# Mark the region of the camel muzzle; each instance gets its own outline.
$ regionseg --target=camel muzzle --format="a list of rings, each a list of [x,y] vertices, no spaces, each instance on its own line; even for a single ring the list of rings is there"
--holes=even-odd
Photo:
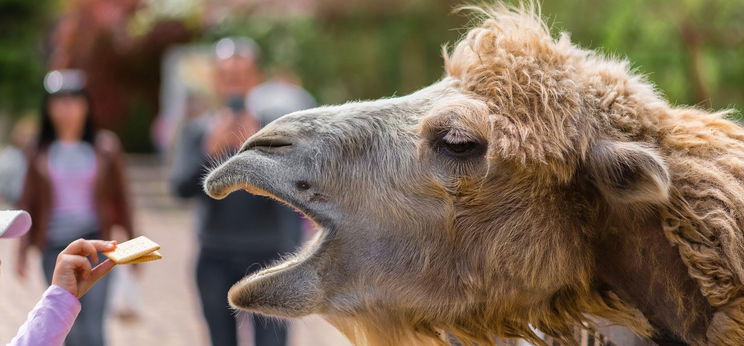
[[[245,190],[250,193],[263,196],[270,196],[273,194],[269,192],[282,185],[281,176],[276,173],[286,170],[280,164],[263,156],[257,154],[253,151],[248,151],[237,154],[210,172],[204,181],[203,187],[206,194],[212,198],[217,199],[222,199],[231,193],[240,190]]]
[[[222,199],[231,193],[240,189],[241,185],[237,176],[238,172],[236,172],[230,167],[224,164],[212,171],[211,171],[205,180],[203,185],[205,193],[212,198],[217,199]]]

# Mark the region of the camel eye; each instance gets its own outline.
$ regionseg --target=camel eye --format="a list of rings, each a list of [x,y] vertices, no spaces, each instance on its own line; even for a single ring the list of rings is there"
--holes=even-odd
[[[479,142],[468,140],[451,140],[446,136],[439,141],[438,146],[440,152],[448,156],[462,159],[463,158],[468,158],[478,156],[485,152],[485,146]]]
[[[477,143],[471,142],[453,143],[449,143],[445,142],[445,145],[447,149],[453,153],[458,154],[463,154],[471,150],[477,146]]]

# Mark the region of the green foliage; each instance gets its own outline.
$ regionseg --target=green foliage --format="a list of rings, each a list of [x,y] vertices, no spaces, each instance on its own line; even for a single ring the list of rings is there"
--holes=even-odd
[[[293,66],[305,84],[323,103],[342,102],[349,99],[368,98],[407,93],[440,78],[442,74],[441,45],[456,41],[465,26],[466,18],[449,12],[459,1],[413,1],[404,10],[384,15],[355,13],[327,18],[264,18],[260,17],[234,18],[207,34],[209,39],[231,34],[242,34],[256,39],[266,52],[265,63],[269,66]],[[543,11],[555,33],[566,30],[580,46],[630,60],[638,72],[646,74],[673,103],[696,105],[713,108],[743,107],[744,101],[744,0],[694,0],[672,1],[622,0],[543,0]]]
[[[45,71],[42,56],[42,38],[44,31],[50,25],[48,17],[56,1],[48,0],[0,0],[0,112],[17,112],[30,109],[35,109],[39,101],[42,91],[41,81]]]
[[[694,0],[672,1],[620,0],[563,0],[544,2],[543,13],[549,15],[555,31],[569,31],[574,41],[587,48],[598,49],[608,54],[627,58],[638,71],[647,75],[673,103],[698,105],[715,108],[741,108],[744,103],[744,2],[739,0]]]
[[[269,70],[289,67],[295,70],[305,85],[323,104],[409,93],[442,77],[441,45],[455,42],[466,26],[467,19],[451,13],[452,8],[462,2],[458,0],[402,0],[403,4],[390,11],[351,10],[316,16],[271,16],[262,15],[234,16],[207,30],[201,40],[212,41],[226,35],[245,35],[256,39],[264,50],[264,63]],[[555,32],[568,31],[579,45],[615,56],[626,57],[639,72],[646,74],[673,103],[700,105],[711,108],[744,107],[744,1],[740,0],[544,0],[543,11]],[[52,23],[52,13],[59,0],[0,0],[0,112],[34,110],[41,91],[40,83],[44,70],[42,58],[43,33]],[[191,6],[195,12],[201,7]]]
[[[244,35],[255,39],[263,49],[263,61],[268,70],[291,68],[300,76],[303,83],[322,103],[337,103],[352,99],[377,98],[394,94],[404,94],[433,82],[442,76],[441,45],[447,42],[454,42],[460,34],[451,28],[461,27],[465,21],[462,17],[447,15],[452,7],[439,1],[408,8],[405,12],[382,15],[366,15],[362,13],[350,13],[346,15],[323,18],[304,17],[284,18],[267,18],[263,17],[237,18],[224,23],[209,34],[208,40],[228,35]]]

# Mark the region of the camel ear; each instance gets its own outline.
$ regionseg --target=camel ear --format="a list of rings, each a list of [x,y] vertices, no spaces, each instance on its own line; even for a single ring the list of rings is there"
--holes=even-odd
[[[663,160],[653,148],[637,142],[619,142],[602,140],[598,142],[591,148],[587,161],[588,172],[594,183],[603,196],[610,202],[621,204],[644,203],[651,204],[664,203],[668,198],[670,179],[669,172]]]

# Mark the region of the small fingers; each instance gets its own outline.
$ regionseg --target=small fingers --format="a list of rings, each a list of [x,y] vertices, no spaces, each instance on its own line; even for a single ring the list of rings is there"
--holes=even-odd
[[[78,254],[85,245],[86,241],[86,240],[81,238],[74,241],[69,244],[61,253],[62,254]]]
[[[65,254],[61,254],[58,258],[57,266],[63,267],[61,269],[76,271],[80,272],[83,278],[87,278],[92,268],[91,264],[86,257],[81,256],[77,255]]]
[[[113,251],[116,247],[116,241],[91,240],[79,239],[70,244],[67,248],[60,253],[65,254],[86,256],[90,256],[94,263],[98,263],[99,259],[97,253],[99,251]]]
[[[61,254],[83,256],[91,256],[94,263],[98,263],[98,258],[96,249],[91,240],[78,239],[70,244],[70,245],[61,252]]]
[[[115,240],[110,241],[98,240],[91,240],[87,242],[89,242],[92,244],[97,251],[104,252],[112,251],[116,249],[117,243]]]

